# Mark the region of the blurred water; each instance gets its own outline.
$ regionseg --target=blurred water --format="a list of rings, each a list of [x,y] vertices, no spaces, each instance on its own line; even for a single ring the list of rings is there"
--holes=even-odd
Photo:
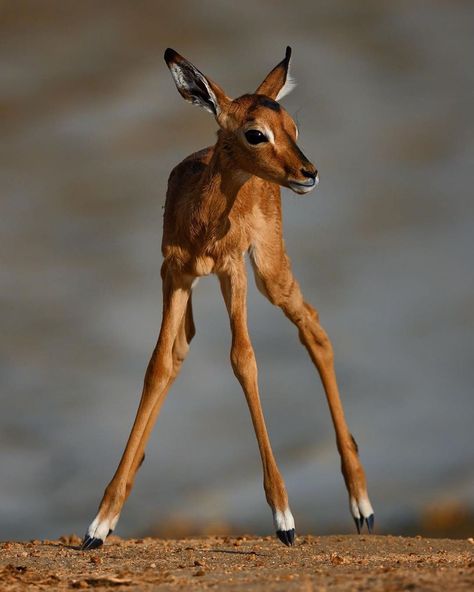
[[[0,74],[1,298],[0,537],[31,538],[84,530],[119,459],[138,401],[144,370],[157,335],[161,315],[160,252],[162,214],[167,176],[173,165],[190,152],[213,142],[216,125],[209,115],[180,101],[161,56],[166,46],[175,47],[234,96],[252,90],[283,55],[286,44],[293,46],[293,73],[300,86],[283,102],[300,126],[300,144],[321,172],[320,189],[302,200],[284,191],[285,240],[306,298],[318,308],[336,349],[338,375],[350,427],[358,440],[379,522],[386,531],[397,530],[439,500],[455,500],[473,508],[474,488],[472,433],[474,364],[473,188],[473,8],[470,2],[299,2],[188,2],[173,10],[157,2],[5,2],[0,13]],[[191,352],[164,408],[134,490],[121,519],[119,534],[129,535],[161,528],[178,518],[196,525],[212,522],[264,533],[271,532],[270,514],[264,500],[257,448],[243,397],[230,369],[228,321],[215,278],[201,280],[194,297],[197,334]],[[259,364],[262,398],[274,449],[286,481],[299,531],[322,532],[332,529],[352,532],[333,434],[320,382],[288,321],[250,288],[249,323]]]

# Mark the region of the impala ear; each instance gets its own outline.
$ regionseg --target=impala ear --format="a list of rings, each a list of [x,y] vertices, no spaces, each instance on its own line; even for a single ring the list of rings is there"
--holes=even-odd
[[[221,87],[205,76],[191,63],[172,49],[168,48],[165,52],[164,57],[172,75],[177,88],[180,93],[186,101],[200,106],[213,114],[218,118],[231,100],[225,94]]]
[[[286,50],[285,57],[267,76],[257,89],[256,94],[266,95],[272,99],[278,101],[292,91],[296,84],[289,74],[289,70],[291,54],[291,47],[287,46]]]

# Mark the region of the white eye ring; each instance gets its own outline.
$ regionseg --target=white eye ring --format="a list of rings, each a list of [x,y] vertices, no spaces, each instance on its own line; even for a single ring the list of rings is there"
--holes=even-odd
[[[270,143],[274,145],[275,141],[274,139],[274,135],[272,131],[269,127],[265,126],[260,126],[263,128],[259,131],[262,131],[267,138]]]

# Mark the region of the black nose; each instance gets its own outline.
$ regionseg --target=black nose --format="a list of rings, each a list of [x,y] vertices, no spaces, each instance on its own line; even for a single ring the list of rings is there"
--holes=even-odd
[[[308,171],[308,170],[302,168],[300,171],[304,177],[313,179],[313,181],[316,177],[318,173],[317,174],[317,170],[312,171]]]

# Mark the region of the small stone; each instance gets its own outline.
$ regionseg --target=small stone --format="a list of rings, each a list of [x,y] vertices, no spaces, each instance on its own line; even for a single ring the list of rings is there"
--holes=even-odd
[[[55,573],[51,573],[53,574],[49,574],[48,579],[49,580],[53,582],[57,582],[60,581],[61,578]]]
[[[84,580],[72,580],[71,584],[71,588],[72,587],[76,589],[84,589],[89,588],[89,584]]]
[[[205,575],[206,572],[202,569],[200,569],[194,573],[194,576],[200,577]]]
[[[333,565],[339,565],[347,562],[348,561],[341,556],[336,553],[332,553],[330,557],[330,560]]]

